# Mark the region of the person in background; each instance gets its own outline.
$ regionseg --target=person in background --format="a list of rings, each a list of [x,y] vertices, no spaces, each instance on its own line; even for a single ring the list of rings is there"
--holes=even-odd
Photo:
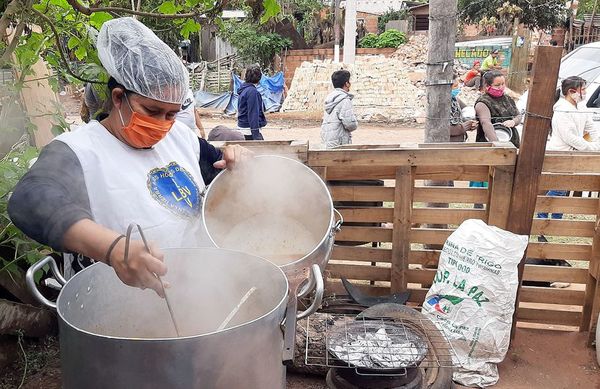
[[[467,132],[476,130],[478,125],[477,121],[472,119],[468,120],[465,119],[462,114],[462,110],[465,106],[465,104],[457,98],[461,91],[459,82],[460,80],[456,72],[453,77],[453,82],[451,92],[451,101],[450,124],[450,142],[465,142],[468,136]]]
[[[333,73],[331,78],[334,89],[327,97],[324,104],[324,110],[325,110],[321,127],[321,139],[326,148],[333,148],[343,145],[352,143],[352,132],[356,130],[358,126],[357,120],[354,114],[352,101],[353,95],[349,93],[351,85],[350,80],[351,73],[346,70],[338,70]]]
[[[520,144],[520,139],[516,127],[521,121],[521,116],[513,99],[505,94],[505,77],[500,71],[494,70],[486,72],[483,76],[483,90],[485,93],[478,98],[475,104],[476,115],[479,122],[477,130],[476,142],[498,141],[494,128],[494,124],[500,124],[508,128],[513,132],[510,141],[518,148]]]
[[[488,57],[486,57],[481,65],[481,72],[485,72],[493,70],[501,70],[502,66],[500,65],[499,56],[499,51],[500,50],[496,49],[492,51]]]
[[[8,213],[13,223],[29,237],[59,252],[76,253],[111,266],[119,278],[127,285],[152,289],[162,296],[163,289],[156,275],[164,275],[167,270],[160,247],[201,247],[210,243],[202,223],[200,194],[222,168],[235,168],[247,151],[238,145],[227,146],[221,151],[199,138],[184,125],[175,121],[189,88],[188,74],[175,53],[148,28],[134,18],[116,18],[102,24],[97,41],[98,57],[110,76],[108,86],[107,116],[101,121],[93,120],[74,131],[63,133],[43,148],[38,159],[15,187],[8,203]],[[131,222],[139,224],[151,242],[149,251],[141,239],[131,239],[128,260],[126,260],[124,234]]]
[[[94,84],[88,82],[85,84],[82,105],[81,114],[82,120],[86,123],[96,118],[96,114],[102,109],[103,103],[100,97],[98,92],[94,88]]]
[[[207,139],[209,141],[243,141],[245,140],[244,136],[238,131],[227,127],[222,125],[220,125],[213,128],[209,133]]]
[[[481,67],[481,62],[477,59],[473,64],[472,68],[464,75],[463,82],[465,86],[470,87],[477,87],[480,85],[481,75],[480,71]]]
[[[183,103],[180,110],[174,119],[184,124],[199,134],[201,138],[207,138],[198,112],[195,107],[196,107],[196,103],[193,91],[190,89],[187,94]]]
[[[261,68],[257,65],[253,65],[246,69],[245,77],[245,81],[238,90],[238,129],[244,136],[246,140],[264,140],[261,130],[267,123],[264,113],[264,106],[262,97],[256,87],[262,76]]]
[[[554,112],[552,119],[552,134],[547,144],[547,151],[600,151],[600,142],[598,138],[598,134],[594,131],[594,127],[592,119],[592,114],[578,109],[578,104],[586,98],[586,82],[582,77],[573,76],[567,78],[562,81],[560,90],[558,92],[559,97],[553,108]],[[567,196],[569,191],[559,190],[551,190],[546,193],[547,196]],[[552,213],[551,219],[562,219],[562,213]],[[548,213],[538,213],[538,218],[548,218]],[[544,242],[547,240],[541,235],[538,240]]]

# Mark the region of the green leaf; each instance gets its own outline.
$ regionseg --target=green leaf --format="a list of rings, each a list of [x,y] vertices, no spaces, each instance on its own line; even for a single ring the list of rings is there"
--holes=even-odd
[[[65,9],[71,9],[71,7],[66,0],[50,0],[49,3],[58,7]]]
[[[67,47],[71,50],[80,45],[80,39],[74,36],[70,38],[67,43]]]
[[[273,17],[277,15],[281,12],[281,8],[277,0],[263,0],[263,4],[264,12],[262,16],[261,17],[260,22],[263,24],[270,20]]]
[[[200,29],[201,25],[192,19],[188,19],[183,25],[180,31],[180,34],[186,39],[188,39],[190,34],[198,32]]]
[[[103,24],[107,21],[113,19],[112,15],[106,12],[96,12],[91,14],[89,19],[90,25],[96,28],[96,29],[100,29]]]
[[[158,7],[158,11],[163,14],[174,14],[177,12],[178,8],[174,3],[173,1],[167,1],[163,3]]]
[[[75,52],[75,56],[76,56],[78,60],[83,60],[87,55],[87,51],[85,47],[86,46],[80,45]]]
[[[57,136],[65,132],[65,130],[62,126],[58,125],[53,125],[51,128],[51,133],[55,136]]]

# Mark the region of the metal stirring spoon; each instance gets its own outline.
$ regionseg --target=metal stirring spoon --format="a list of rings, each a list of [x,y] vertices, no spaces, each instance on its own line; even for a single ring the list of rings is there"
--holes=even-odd
[[[133,228],[137,227],[139,233],[147,251],[152,254],[147,241],[143,232],[140,226],[135,223],[131,223],[128,228],[126,233],[125,260],[126,263],[128,259],[129,249],[129,245]],[[160,283],[167,307],[176,333],[177,337],[181,336],[173,311],[162,280],[158,275],[153,273]]]

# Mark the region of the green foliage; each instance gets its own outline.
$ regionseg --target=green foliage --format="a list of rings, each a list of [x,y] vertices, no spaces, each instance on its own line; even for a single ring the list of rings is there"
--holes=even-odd
[[[377,44],[378,38],[378,34],[368,33],[358,42],[358,47],[363,48],[375,48]]]
[[[32,159],[37,157],[38,153],[37,149],[27,145],[27,142],[22,142],[16,146],[5,156],[0,161],[0,272],[8,271],[13,273],[19,269],[26,269],[29,265],[34,263],[50,252],[50,249],[35,242],[24,235],[11,221],[8,216],[7,209],[7,205],[10,194],[17,182],[26,172]]]
[[[260,22],[263,24],[270,20],[272,18],[279,14],[281,12],[281,8],[277,1],[278,0],[263,0],[263,4],[264,12],[262,16],[261,17]]]
[[[406,43],[407,39],[405,34],[395,29],[391,29],[379,35],[372,34],[372,33],[365,35],[359,42],[359,47],[364,48],[396,48],[405,43]]]
[[[235,47],[243,61],[250,63],[258,63],[264,68],[270,68],[275,54],[279,54],[283,50],[290,47],[292,43],[290,39],[283,37],[275,33],[261,31],[260,27],[248,21],[232,21],[223,23],[223,27],[219,33]]]
[[[392,9],[390,9],[378,17],[378,29],[379,33],[385,32],[385,26],[389,21],[400,20],[404,20],[407,18],[408,14],[406,10],[401,10],[397,11]]]
[[[565,1],[561,0],[487,0],[482,2],[469,0],[458,0],[459,19],[466,23],[478,23],[484,18],[498,17],[498,10],[504,8],[515,6],[523,10],[519,16],[520,21],[530,28],[548,29],[559,25],[564,22],[566,15]]]

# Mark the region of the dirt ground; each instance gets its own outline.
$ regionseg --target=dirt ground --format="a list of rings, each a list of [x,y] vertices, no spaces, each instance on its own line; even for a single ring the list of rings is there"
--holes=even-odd
[[[514,342],[505,359],[499,366],[500,381],[492,389],[600,389],[600,371],[596,361],[595,350],[586,346],[587,333],[550,331],[526,329],[518,329]],[[58,342],[53,338],[27,351],[29,362],[29,371],[24,380],[23,389],[61,389],[61,377],[58,356]],[[287,389],[327,389],[323,377],[288,374]],[[1,373],[0,388],[5,389],[18,387],[23,376],[24,363],[21,358],[18,362]]]

